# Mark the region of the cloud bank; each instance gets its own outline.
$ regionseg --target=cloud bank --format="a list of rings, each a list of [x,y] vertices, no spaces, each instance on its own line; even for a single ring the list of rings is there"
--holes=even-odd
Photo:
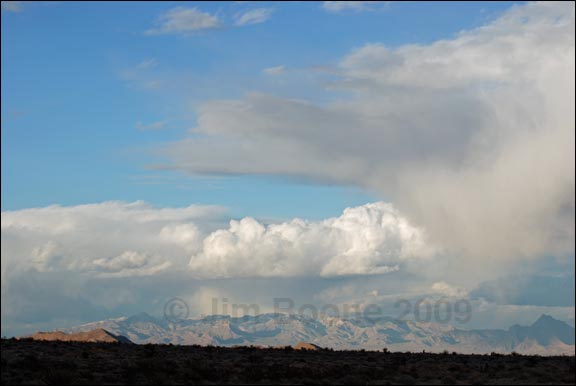
[[[229,220],[223,207],[194,205],[181,208],[157,208],[142,202],[102,202],[104,203],[64,207],[56,206],[2,212],[1,268],[2,328],[4,334],[21,334],[40,329],[65,327],[103,318],[134,314],[143,310],[160,316],[165,300],[177,296],[188,300],[193,314],[213,312],[211,297],[227,298],[229,303],[258,303],[264,311],[272,311],[272,297],[291,298],[298,304],[378,304],[391,315],[399,313],[395,302],[399,299],[418,299],[424,296],[466,297],[475,284],[462,279],[462,273],[443,268],[444,253],[430,244],[425,232],[412,224],[389,203],[379,202],[345,209],[340,216],[317,221],[298,219],[267,224],[250,217]],[[573,277],[558,280],[555,276],[542,277],[528,286],[498,285],[483,282],[474,292],[475,326],[493,326],[485,313],[504,312],[498,328],[508,326],[520,314],[532,320],[544,311],[573,320],[573,298],[558,303],[552,292],[535,298],[533,294],[573,282]],[[510,311],[505,293],[524,300]]]
[[[425,235],[406,221],[389,203],[374,203],[346,209],[340,216],[319,221],[293,220],[268,225],[249,217],[228,221],[223,207],[191,205],[184,208],[156,208],[141,202],[102,202],[104,203],[65,207],[57,206],[2,212],[1,268],[2,312],[2,331],[12,333],[20,333],[42,328],[61,327],[113,315],[122,315],[144,311],[161,312],[163,302],[177,295],[201,303],[192,305],[195,312],[209,312],[210,300],[204,297],[207,292],[242,301],[271,303],[271,296],[307,299],[322,282],[340,278],[371,277],[406,269],[410,264],[433,259],[436,253],[426,242]],[[283,287],[277,280],[288,280]]]
[[[344,210],[341,216],[315,222],[299,219],[273,224],[264,224],[250,217],[230,221],[226,228],[222,208],[210,206],[192,206],[185,208],[155,208],[144,203],[103,202],[105,203],[67,207],[55,206],[2,213],[2,269],[32,270],[40,272],[75,272],[97,277],[149,276],[171,269],[178,271],[186,270],[191,277],[206,279],[216,278],[259,277],[337,276],[350,275],[379,274],[397,270],[399,265],[410,259],[430,258],[435,251],[426,244],[425,235],[406,221],[389,203],[374,203]]]
[[[193,174],[268,174],[355,185],[379,191],[414,223],[428,232],[433,242],[464,262],[487,266],[504,262],[536,258],[546,254],[569,254],[574,251],[574,72],[574,4],[542,2],[516,6],[488,25],[427,45],[408,45],[391,48],[379,43],[371,43],[354,50],[339,61],[332,70],[336,77],[325,93],[338,92],[330,103],[321,104],[302,99],[290,99],[254,92],[239,99],[209,101],[196,108],[197,124],[190,137],[166,146],[163,151],[172,162],[171,167]]]

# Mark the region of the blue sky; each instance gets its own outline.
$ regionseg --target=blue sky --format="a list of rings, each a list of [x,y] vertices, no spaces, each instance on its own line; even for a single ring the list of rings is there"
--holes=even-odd
[[[558,287],[574,293],[574,87],[574,18],[572,2],[2,2],[1,142],[2,172],[2,334],[18,334],[46,328],[56,328],[143,311],[158,315],[166,299],[179,297],[189,302],[193,314],[209,313],[212,297],[226,297],[232,302],[270,305],[270,296],[289,297],[300,303],[381,304],[392,310],[395,300],[444,296],[469,299],[475,310],[468,328],[503,328],[515,323],[530,324],[543,312],[574,324],[574,297],[554,301]]]
[[[302,70],[328,65],[351,50],[370,42],[382,42],[393,47],[408,43],[422,44],[453,36],[461,30],[477,26],[495,17],[511,4],[504,2],[447,3],[393,3],[373,12],[363,11],[327,12],[320,2],[275,4],[271,3],[166,2],[64,3],[43,3],[22,4],[19,12],[2,12],[2,211],[55,204],[70,205],[110,200],[143,200],[161,206],[179,206],[197,203],[226,205],[237,216],[250,215],[274,217],[302,216],[315,219],[338,214],[343,207],[362,204],[376,199],[374,192],[339,185],[325,186],[276,177],[220,176],[216,178],[188,177],[176,172],[150,170],[149,166],[163,162],[151,150],[156,144],[179,139],[194,125],[195,116],[189,107],[206,100],[237,97],[249,91],[275,92],[279,95],[321,101],[328,97],[311,84],[305,73],[295,74],[287,85],[261,73],[263,69],[280,65]],[[194,7],[222,18],[222,27],[185,34],[145,35],[160,14],[178,6]],[[270,19],[258,24],[233,27],[233,18],[237,13],[261,7],[274,9]],[[167,122],[162,130],[147,131],[136,129],[137,122],[148,124],[159,121]],[[157,78],[166,84],[151,89],[142,84]],[[152,68],[137,70],[138,65],[148,61]],[[128,73],[139,71],[131,80]]]

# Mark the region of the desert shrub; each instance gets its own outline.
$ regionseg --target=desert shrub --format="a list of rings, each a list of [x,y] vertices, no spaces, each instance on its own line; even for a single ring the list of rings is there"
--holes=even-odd
[[[42,379],[47,385],[70,385],[75,384],[75,376],[74,372],[64,369],[57,368],[53,369],[49,369],[43,374]]]
[[[35,354],[27,353],[21,358],[14,361],[13,366],[16,368],[27,369],[25,370],[33,372],[35,371],[39,371],[45,368],[45,364],[41,362]]]
[[[395,384],[406,385],[411,385],[415,383],[415,379],[413,376],[406,374],[402,374],[404,375],[401,375],[395,379]]]

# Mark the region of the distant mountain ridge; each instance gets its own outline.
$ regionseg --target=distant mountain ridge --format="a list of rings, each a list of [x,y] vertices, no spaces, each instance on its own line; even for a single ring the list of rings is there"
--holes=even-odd
[[[354,349],[379,350],[386,348],[392,351],[417,351],[440,352],[446,350],[461,353],[509,353],[513,351],[524,354],[557,355],[565,354],[575,355],[575,333],[573,327],[548,315],[542,315],[536,322],[529,326],[514,325],[508,329],[464,330],[449,325],[398,320],[391,318],[380,318],[376,320],[358,318],[342,319],[323,315],[315,319],[303,315],[265,314],[254,316],[233,317],[222,315],[215,315],[194,319],[185,319],[175,323],[164,319],[157,319],[145,313],[86,324],[67,330],[74,333],[102,328],[114,334],[127,337],[135,343],[161,343],[229,346],[246,345],[273,346],[292,346],[299,342],[306,342],[321,347],[340,349]]]

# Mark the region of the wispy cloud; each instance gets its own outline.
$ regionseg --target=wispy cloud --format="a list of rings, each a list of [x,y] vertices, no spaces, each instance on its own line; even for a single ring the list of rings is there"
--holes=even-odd
[[[263,69],[263,73],[267,74],[268,75],[279,75],[285,72],[286,68],[284,65],[280,65],[276,66]]]
[[[156,22],[157,26],[146,31],[146,34],[150,35],[173,34],[185,34],[200,30],[215,28],[222,24],[217,16],[202,11],[197,8],[189,8],[180,6],[169,10],[159,16],[158,20]]]
[[[256,24],[264,22],[268,20],[271,16],[273,12],[273,8],[259,8],[240,13],[235,16],[235,26],[242,26]]]
[[[156,58],[149,58],[118,71],[118,76],[129,85],[140,89],[151,90],[156,90],[162,87],[165,83],[160,79],[158,78],[158,74],[153,70],[160,64]],[[145,125],[139,122],[135,125],[139,128],[143,128]]]
[[[23,1],[1,1],[1,9],[2,11],[13,12],[20,12],[22,9]]]
[[[136,128],[140,130],[160,130],[164,128],[167,122],[163,121],[157,121],[149,123],[144,123],[139,121],[135,123],[135,128]]]
[[[362,11],[372,11],[385,8],[389,5],[390,1],[324,1],[322,7],[326,10],[330,12],[339,12],[348,10],[357,12]]]
[[[151,58],[144,60],[135,66],[137,70],[142,70],[154,68],[158,66],[158,61],[154,58]]]

